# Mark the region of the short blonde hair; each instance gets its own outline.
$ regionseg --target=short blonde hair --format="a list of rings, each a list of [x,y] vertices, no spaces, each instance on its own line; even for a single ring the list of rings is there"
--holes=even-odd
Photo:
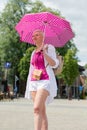
[[[44,32],[38,29],[36,30],[32,33],[39,32],[40,32],[44,38]]]

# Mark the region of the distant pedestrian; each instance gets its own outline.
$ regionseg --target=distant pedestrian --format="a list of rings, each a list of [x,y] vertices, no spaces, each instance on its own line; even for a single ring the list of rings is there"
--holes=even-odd
[[[18,91],[17,84],[14,89],[14,97],[17,98],[17,93]]]
[[[2,81],[3,88],[3,92],[6,93],[7,93],[8,89],[8,86],[7,81],[8,80],[4,79]]]
[[[81,83],[78,88],[78,99],[84,98],[82,97],[83,95],[83,87]]]

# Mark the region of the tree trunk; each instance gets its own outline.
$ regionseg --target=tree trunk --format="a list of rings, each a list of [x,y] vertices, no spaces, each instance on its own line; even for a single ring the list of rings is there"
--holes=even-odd
[[[72,91],[71,86],[68,86],[68,99],[71,100],[72,100]]]

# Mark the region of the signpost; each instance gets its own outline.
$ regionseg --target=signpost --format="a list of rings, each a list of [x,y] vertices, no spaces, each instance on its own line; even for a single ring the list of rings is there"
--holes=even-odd
[[[4,66],[7,70],[8,69],[11,67],[11,63],[10,62],[6,62]]]
[[[7,79],[8,71],[8,69],[12,68],[11,67],[11,63],[10,62],[6,62],[4,65],[5,71],[5,79]]]

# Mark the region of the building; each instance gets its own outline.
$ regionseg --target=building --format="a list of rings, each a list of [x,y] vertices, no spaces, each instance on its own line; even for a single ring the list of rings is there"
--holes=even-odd
[[[82,76],[83,72],[84,71],[85,71],[84,67],[79,65],[79,72],[80,72],[78,76],[75,80],[75,81],[71,87],[68,87],[64,82],[62,78],[58,79],[57,83],[58,85],[58,89],[59,87],[58,92],[58,96],[56,97],[61,98],[68,98],[68,96],[70,91],[70,97],[73,98],[78,98],[79,92],[78,93],[78,88],[81,83],[84,84],[84,80]],[[69,89],[70,89],[70,90],[69,91]]]

